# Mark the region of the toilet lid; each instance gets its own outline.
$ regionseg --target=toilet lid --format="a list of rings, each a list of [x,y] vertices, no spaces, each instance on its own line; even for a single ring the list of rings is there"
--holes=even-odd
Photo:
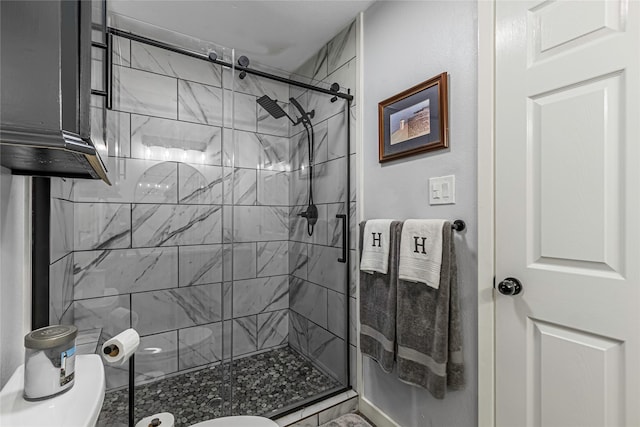
[[[193,425],[190,427],[262,427],[279,427],[274,421],[266,418],[253,416],[233,416],[231,417],[225,417],[204,421]]]

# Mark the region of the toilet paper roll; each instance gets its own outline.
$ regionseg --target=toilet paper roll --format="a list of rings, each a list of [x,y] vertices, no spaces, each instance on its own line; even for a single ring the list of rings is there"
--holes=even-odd
[[[139,334],[133,329],[127,329],[104,343],[102,347],[102,353],[104,360],[108,363],[116,365],[122,365],[134,354],[138,347],[140,342]],[[105,349],[107,350],[105,354]]]

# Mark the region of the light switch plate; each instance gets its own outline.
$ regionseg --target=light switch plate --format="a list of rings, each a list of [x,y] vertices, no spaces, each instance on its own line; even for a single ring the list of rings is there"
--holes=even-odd
[[[450,176],[435,177],[429,178],[429,201],[430,205],[449,204],[455,204],[455,175],[448,175]]]

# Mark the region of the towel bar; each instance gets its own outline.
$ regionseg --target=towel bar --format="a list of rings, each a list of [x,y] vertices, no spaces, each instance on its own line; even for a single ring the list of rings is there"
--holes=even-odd
[[[457,221],[456,219],[452,225],[452,229],[456,231],[463,231],[466,227],[466,225],[464,221],[459,219]]]

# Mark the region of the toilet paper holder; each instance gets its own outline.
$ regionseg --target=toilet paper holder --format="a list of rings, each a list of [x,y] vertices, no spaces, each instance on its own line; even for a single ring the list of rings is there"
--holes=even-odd
[[[134,427],[135,425],[134,403],[135,389],[135,350],[130,356],[128,360],[129,364],[129,379],[128,402],[128,413],[129,417],[128,422],[129,427]],[[103,348],[103,352],[105,356],[115,357],[120,353],[121,349],[115,344],[112,344]]]
[[[112,346],[108,346],[103,349],[104,354],[109,356],[114,357],[118,355],[119,353],[119,348],[115,345],[110,345]]]
[[[135,423],[134,410],[134,399],[135,389],[134,391],[135,374],[134,370],[135,366],[135,354],[132,354],[128,360],[129,364],[129,388],[128,395],[129,401],[128,405],[129,419],[128,427],[134,427]],[[115,356],[119,353],[120,349],[115,345],[104,347],[103,351],[105,355]]]

